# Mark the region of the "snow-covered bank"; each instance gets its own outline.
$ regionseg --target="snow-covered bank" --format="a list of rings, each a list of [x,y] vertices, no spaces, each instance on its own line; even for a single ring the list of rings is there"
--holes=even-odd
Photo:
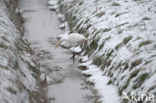
[[[93,64],[94,64],[100,67],[102,71],[101,71],[104,76],[111,78],[107,84],[108,85],[112,85],[117,86],[119,95],[122,95],[123,90],[124,91],[129,94],[131,91],[143,93],[151,93],[156,95],[156,77],[155,79],[156,71],[156,38],[156,0],[117,0],[119,1],[111,0],[58,0],[58,6],[61,13],[65,15],[65,17],[69,24],[70,28],[73,32],[77,32],[84,35],[89,38],[90,43],[89,47],[85,49],[85,54],[89,54],[89,59],[93,59]]]
[[[36,87],[39,82],[38,78],[40,71],[39,73],[39,68],[37,68],[37,64],[35,62],[33,58],[34,58],[32,54],[33,53],[29,46],[28,42],[22,38],[21,30],[20,19],[15,12],[15,8],[13,7],[12,6],[8,0],[0,0],[0,71],[0,103],[28,103],[32,100],[33,96],[33,91],[37,90]]]
[[[109,81],[111,79],[105,76],[103,76],[103,74],[100,68],[95,65],[91,64],[93,62],[89,61],[85,63],[82,63],[78,66],[85,67],[86,65],[87,69],[88,70],[85,70],[81,73],[85,75],[90,75],[90,77],[86,80],[89,82],[93,83],[95,86],[95,88],[98,92],[101,97],[99,100],[100,102],[107,103],[120,103],[119,100],[120,102],[120,98],[117,92],[118,92],[116,87],[111,85],[107,85],[107,84]]]

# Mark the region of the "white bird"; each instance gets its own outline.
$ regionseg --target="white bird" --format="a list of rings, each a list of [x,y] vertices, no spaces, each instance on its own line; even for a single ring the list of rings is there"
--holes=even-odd
[[[88,40],[87,39],[87,38],[80,34],[76,33],[72,33],[68,35],[66,34],[67,35],[63,35],[61,36],[63,37],[59,36],[59,40],[57,44],[56,43],[56,47],[60,46],[60,45],[64,47],[69,49],[70,48],[79,46],[83,44],[85,44],[86,45]]]
[[[63,36],[58,39],[60,39],[56,45],[57,48],[60,44],[62,47],[69,48],[67,49],[75,47],[82,45],[82,44],[87,45],[87,43],[88,39],[82,35],[78,33],[72,33],[68,35],[63,35]],[[74,51],[73,53],[73,62],[75,58],[75,56]]]

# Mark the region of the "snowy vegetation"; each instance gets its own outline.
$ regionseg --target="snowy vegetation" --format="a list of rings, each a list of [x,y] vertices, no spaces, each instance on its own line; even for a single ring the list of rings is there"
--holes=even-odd
[[[38,81],[40,71],[32,56],[33,53],[31,49],[27,40],[23,39],[22,34],[22,27],[21,29],[22,18],[18,15],[15,12],[15,5],[11,4],[8,3],[11,3],[7,0],[0,0],[0,71],[0,103],[28,103],[33,101],[33,96],[35,92],[37,89],[36,87],[39,83],[39,79]]]
[[[84,55],[88,55],[90,60],[93,62],[87,64],[88,70],[86,73],[90,73],[91,77],[89,78],[92,82],[94,81],[97,90],[99,89],[100,94],[104,103],[118,103],[113,101],[112,102],[107,100],[107,95],[111,98],[108,99],[114,99],[109,96],[113,94],[105,93],[110,91],[102,91],[107,90],[105,86],[112,86],[116,86],[117,90],[116,101],[118,98],[118,96],[121,96],[123,91],[129,94],[132,91],[142,93],[151,93],[156,95],[156,34],[156,0],[95,0],[58,0],[58,5],[54,7],[57,8],[56,12],[61,12],[65,16],[66,22],[67,20],[71,31],[80,33],[86,36],[89,40],[89,47],[85,48]],[[96,84],[102,85],[104,87],[97,87]],[[98,66],[91,66],[88,64],[93,64]],[[101,72],[98,77],[98,71]],[[145,103],[148,101],[140,102],[141,103]],[[123,101],[123,102],[127,103],[127,101]],[[108,80],[104,77],[109,78]],[[122,101],[117,101],[120,103]],[[93,69],[97,68],[97,70]],[[101,81],[101,83],[98,82]]]
[[[97,92],[100,97],[99,101],[103,103],[128,103],[127,99],[122,102],[121,97],[123,95],[123,91],[130,95],[132,91],[135,93],[145,94],[147,93],[156,95],[156,0],[55,0],[50,0],[49,5],[50,5],[49,9],[54,10],[58,13],[58,18],[63,24],[59,26],[61,29],[65,29],[67,33],[71,32],[77,32],[83,35],[89,39],[87,48],[78,48],[78,50],[83,50],[83,56],[80,61],[84,63],[79,64],[78,67],[83,67],[82,74],[88,76],[87,82],[93,83],[95,88],[99,92]],[[0,71],[0,103],[35,103],[39,103],[39,99],[41,94],[38,94],[40,87],[40,65],[34,61],[36,61],[36,57],[34,55],[34,51],[30,47],[30,45],[27,40],[23,38],[23,34],[24,30],[22,26],[24,22],[20,16],[20,11],[19,13],[16,7],[17,0],[0,0]],[[143,101],[132,101],[135,103],[151,103],[145,100]],[[155,103],[155,101],[151,102]]]

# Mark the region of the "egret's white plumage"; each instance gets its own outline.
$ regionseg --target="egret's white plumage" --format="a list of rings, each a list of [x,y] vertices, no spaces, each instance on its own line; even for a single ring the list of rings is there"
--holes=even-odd
[[[74,63],[75,57],[75,53],[81,52],[81,50],[80,45],[85,44],[86,46],[87,42],[87,38],[80,34],[76,33],[72,33],[68,35],[68,34],[63,35],[58,37],[59,41],[56,45],[56,47],[60,45],[63,47],[68,48],[69,49],[70,47],[70,50],[73,54],[73,58],[72,56],[73,60],[73,65]]]
[[[70,34],[65,36],[64,34],[61,39],[61,36],[60,39],[58,43],[57,42],[57,46],[60,45],[66,48],[70,48],[79,46],[83,44],[83,43],[86,44],[87,42],[87,38],[80,34],[76,33],[72,33]]]
[[[80,47],[80,46],[76,47],[73,47],[68,50],[73,53],[74,51],[74,53],[79,54],[82,50]]]

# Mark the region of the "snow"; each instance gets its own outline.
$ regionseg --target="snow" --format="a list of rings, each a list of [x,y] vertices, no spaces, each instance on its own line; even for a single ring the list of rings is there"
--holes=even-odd
[[[30,49],[20,33],[17,29],[14,23],[9,19],[10,11],[9,12],[4,2],[3,1],[5,0],[0,0],[0,71],[0,102],[3,103],[21,103],[24,101],[25,103],[29,103],[29,93],[36,90],[36,80],[33,76],[32,74],[36,75],[36,73],[31,68],[36,66],[32,59],[33,58],[28,51],[28,49]],[[20,12],[19,8],[18,10],[17,8],[14,13],[19,12]]]
[[[62,22],[66,21],[65,20],[65,19],[64,15],[63,15],[59,13],[57,16],[58,19]]]
[[[59,7],[55,6],[49,6],[47,7],[51,10],[55,10]]]
[[[88,78],[87,81],[93,82],[95,85],[95,87],[94,87],[98,92],[101,97],[100,101],[102,101],[104,103],[121,103],[119,102],[120,98],[118,94],[117,96],[117,87],[111,85],[107,85],[107,84],[110,79],[107,77],[103,76],[101,69],[94,65],[88,65],[87,68],[88,66],[88,70],[83,71],[82,74],[85,74],[90,75],[92,76]]]
[[[65,34],[61,34],[57,36],[57,39],[60,40],[64,39],[68,39],[68,33],[63,33]]]
[[[5,66],[4,67],[8,65],[8,60],[2,56],[0,54],[0,58],[1,66]]]
[[[88,54],[90,61],[92,58],[94,62],[98,56],[101,60],[100,64],[98,64],[101,71],[104,75],[97,77],[99,78],[93,77],[102,82],[101,78],[111,78],[113,84],[119,92],[126,91],[127,93],[132,91],[153,93],[156,92],[156,87],[153,86],[156,85],[155,79],[156,80],[155,76],[156,72],[156,54],[155,50],[156,40],[156,26],[155,28],[156,20],[156,5],[155,7],[156,1],[154,0],[119,0],[118,1],[112,0],[76,0],[78,1],[72,0],[58,0],[58,4],[61,16],[63,13],[66,19],[72,27],[70,28],[72,31],[80,33],[88,38],[89,42],[89,47],[84,51],[92,51],[91,54]],[[135,88],[135,84],[139,82],[138,79],[145,73],[149,74],[148,75],[143,82],[139,86]],[[138,70],[140,71],[135,75],[131,75]],[[101,86],[95,86],[99,88],[102,92]],[[103,101],[108,101],[104,98],[102,103],[106,103]],[[95,84],[103,85],[102,84],[96,82]],[[116,92],[116,95],[122,95],[120,94]],[[94,70],[93,73],[98,71]],[[107,79],[102,80],[104,81],[104,83]],[[82,64],[78,65],[82,67]]]
[[[61,29],[65,29],[68,25],[68,24],[69,23],[65,22],[59,25],[60,30]]]
[[[80,59],[82,63],[84,63],[88,61],[89,59],[88,60],[88,55],[84,56],[83,55]]]
[[[49,0],[47,4],[51,6],[55,6],[57,2],[56,0],[50,0],[50,2]]]
[[[51,0],[47,2],[48,8],[50,10],[58,12],[58,8],[57,1],[55,0]]]

